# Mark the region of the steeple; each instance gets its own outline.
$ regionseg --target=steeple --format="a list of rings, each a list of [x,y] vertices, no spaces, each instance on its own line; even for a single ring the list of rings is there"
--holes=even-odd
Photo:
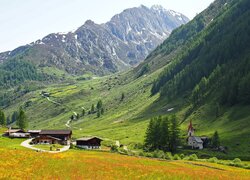
[[[188,136],[194,136],[194,129],[192,125],[192,121],[190,119],[190,123],[188,129]]]

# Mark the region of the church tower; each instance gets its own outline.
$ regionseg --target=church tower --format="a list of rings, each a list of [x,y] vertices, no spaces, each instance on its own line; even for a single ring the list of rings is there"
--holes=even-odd
[[[192,121],[191,120],[188,128],[188,137],[193,136],[194,136],[194,129],[192,125]]]

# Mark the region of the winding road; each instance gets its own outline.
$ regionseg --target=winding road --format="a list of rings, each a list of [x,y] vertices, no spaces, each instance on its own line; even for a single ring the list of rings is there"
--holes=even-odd
[[[21,143],[21,147],[22,145],[23,147],[31,149],[37,151],[42,152],[55,153],[59,153],[64,152],[68,150],[69,150],[70,146],[71,145],[65,146],[62,148],[60,148],[60,151],[49,151],[36,148],[34,146],[30,145],[30,142],[34,139],[28,139],[24,141]]]

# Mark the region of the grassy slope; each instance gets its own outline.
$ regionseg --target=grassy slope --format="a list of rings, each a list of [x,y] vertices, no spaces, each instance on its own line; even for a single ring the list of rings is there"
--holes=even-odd
[[[153,159],[124,156],[122,155],[105,152],[74,150],[57,154],[53,154],[37,152],[26,149],[20,147],[20,139],[14,141],[8,138],[0,137],[0,152],[1,156],[0,163],[0,178],[23,179],[94,179],[163,179],[193,179],[198,177],[201,179],[250,179],[250,171],[244,169],[215,164],[202,162],[170,161],[162,161]],[[1,134],[4,129],[0,129]]]

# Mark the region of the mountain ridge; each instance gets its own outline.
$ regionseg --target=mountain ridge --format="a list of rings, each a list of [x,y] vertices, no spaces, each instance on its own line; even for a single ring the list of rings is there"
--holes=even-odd
[[[51,33],[43,38],[24,46],[19,47],[12,51],[0,53],[0,62],[2,62],[6,59],[11,58],[22,58],[35,64],[40,67],[51,66],[58,68],[72,74],[79,74],[89,72],[94,74],[101,75],[112,73],[119,71],[128,69],[129,67],[134,66],[143,61],[148,54],[169,35],[172,30],[181,25],[189,21],[189,19],[185,16],[172,10],[167,10],[162,7],[154,6],[148,9],[145,5],[139,7],[126,9],[122,12],[112,17],[110,21],[102,24],[96,24],[93,20],[88,20],[74,32],[62,33]]]

